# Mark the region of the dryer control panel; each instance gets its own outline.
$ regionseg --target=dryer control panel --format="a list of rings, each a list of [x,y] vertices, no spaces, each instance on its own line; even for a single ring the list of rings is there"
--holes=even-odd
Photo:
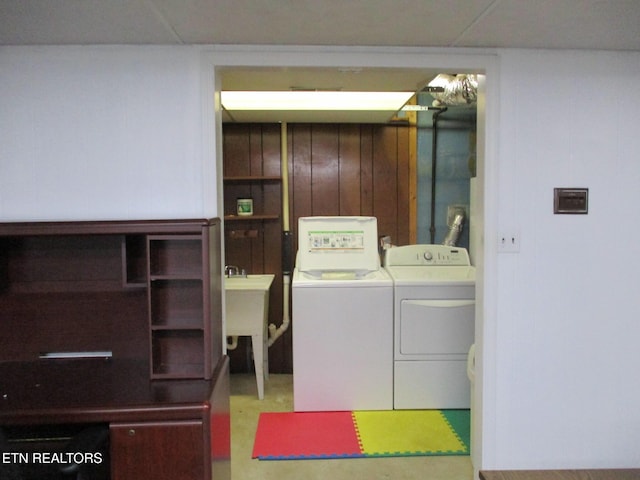
[[[467,249],[460,247],[456,247],[434,244],[419,244],[417,245],[410,245],[391,248],[385,251],[384,266],[471,266]]]

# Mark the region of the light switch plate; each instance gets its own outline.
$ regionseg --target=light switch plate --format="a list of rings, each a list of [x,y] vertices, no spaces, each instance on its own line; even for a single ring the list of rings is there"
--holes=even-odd
[[[498,236],[498,249],[499,253],[518,253],[520,250],[520,239],[519,234],[514,231],[501,231]]]

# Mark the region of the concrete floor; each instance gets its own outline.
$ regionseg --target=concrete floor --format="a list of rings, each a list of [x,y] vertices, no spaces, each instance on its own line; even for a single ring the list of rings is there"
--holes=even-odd
[[[469,456],[415,457],[356,459],[304,460],[263,461],[251,458],[257,425],[260,412],[284,412],[293,410],[292,375],[271,374],[265,385],[265,397],[263,401],[258,400],[254,374],[232,374],[231,379],[231,467],[233,480],[297,480],[302,478],[309,480],[329,478],[333,480],[378,479],[410,480],[417,479],[458,480],[469,480],[473,478],[473,470]]]

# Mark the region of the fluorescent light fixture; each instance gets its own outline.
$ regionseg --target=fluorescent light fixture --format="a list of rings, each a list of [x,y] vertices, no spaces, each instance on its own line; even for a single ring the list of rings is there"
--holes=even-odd
[[[224,108],[229,111],[269,110],[278,111],[330,110],[391,111],[395,112],[401,109],[408,100],[413,96],[415,92],[381,92],[319,91],[221,91],[221,102]]]

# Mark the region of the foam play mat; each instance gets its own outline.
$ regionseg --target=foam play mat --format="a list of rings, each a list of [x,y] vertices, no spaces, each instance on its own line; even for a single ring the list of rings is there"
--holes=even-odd
[[[325,459],[400,456],[469,455],[470,419],[469,410],[395,410],[391,411],[308,412],[262,413],[259,419],[252,457],[262,460]]]

